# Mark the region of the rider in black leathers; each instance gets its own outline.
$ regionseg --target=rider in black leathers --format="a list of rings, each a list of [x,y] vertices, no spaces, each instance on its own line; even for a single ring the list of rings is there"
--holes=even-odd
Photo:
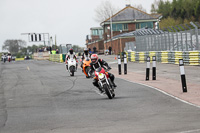
[[[107,69],[111,69],[111,68],[108,64],[107,62],[102,59],[99,59],[97,55],[98,54],[92,54],[91,57],[91,61],[92,61],[90,65],[91,66],[91,70],[92,72],[96,70],[94,69],[101,67],[105,68],[106,66]],[[108,72],[109,78],[110,76],[111,82],[112,82],[114,87],[117,87],[115,83],[114,84],[114,79],[115,79],[114,75]],[[93,85],[97,87],[98,88],[99,88],[98,81],[99,80],[95,79],[93,81]]]
[[[81,64],[81,68],[83,68],[83,62],[85,58],[89,58],[90,60],[91,54],[90,55],[89,50],[86,48],[84,48],[84,53],[82,55],[81,60],[82,58]]]

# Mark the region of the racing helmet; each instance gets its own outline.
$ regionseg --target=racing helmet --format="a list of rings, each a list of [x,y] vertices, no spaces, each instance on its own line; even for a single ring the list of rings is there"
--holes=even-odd
[[[69,52],[71,54],[73,54],[73,49],[70,49]]]
[[[93,64],[96,64],[98,61],[98,55],[96,54],[92,54],[91,56],[91,60]]]

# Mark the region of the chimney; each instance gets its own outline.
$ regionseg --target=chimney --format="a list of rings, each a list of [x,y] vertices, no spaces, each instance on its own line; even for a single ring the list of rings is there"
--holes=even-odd
[[[131,4],[130,0],[126,0],[126,7],[130,7],[131,5]]]

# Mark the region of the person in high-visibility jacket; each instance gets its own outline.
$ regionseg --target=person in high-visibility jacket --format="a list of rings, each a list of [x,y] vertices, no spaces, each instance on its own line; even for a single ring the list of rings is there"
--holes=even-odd
[[[53,53],[51,54],[56,54],[56,51],[54,50],[50,51]]]

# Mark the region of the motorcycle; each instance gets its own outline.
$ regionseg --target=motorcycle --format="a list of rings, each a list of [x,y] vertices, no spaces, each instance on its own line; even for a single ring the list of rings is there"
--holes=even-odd
[[[83,71],[86,76],[86,78],[90,78],[89,74],[88,74],[90,70],[90,67],[91,59],[87,58],[83,60]]]
[[[105,72],[109,70],[110,69],[106,70],[102,67],[98,67],[100,68],[95,69],[94,75],[95,75],[94,79],[95,77],[98,81],[98,84],[102,92],[106,94],[107,95],[109,99],[111,99],[115,97],[114,87],[112,83],[110,78],[109,77],[108,72]]]
[[[66,65],[67,69],[70,74],[70,76],[74,76],[74,72],[76,72],[76,60],[74,58],[70,58],[68,61],[68,65]]]
[[[4,64],[6,61],[6,57],[4,55],[3,58]]]
[[[11,56],[10,55],[6,56],[8,57],[8,62],[12,61],[11,60]]]

